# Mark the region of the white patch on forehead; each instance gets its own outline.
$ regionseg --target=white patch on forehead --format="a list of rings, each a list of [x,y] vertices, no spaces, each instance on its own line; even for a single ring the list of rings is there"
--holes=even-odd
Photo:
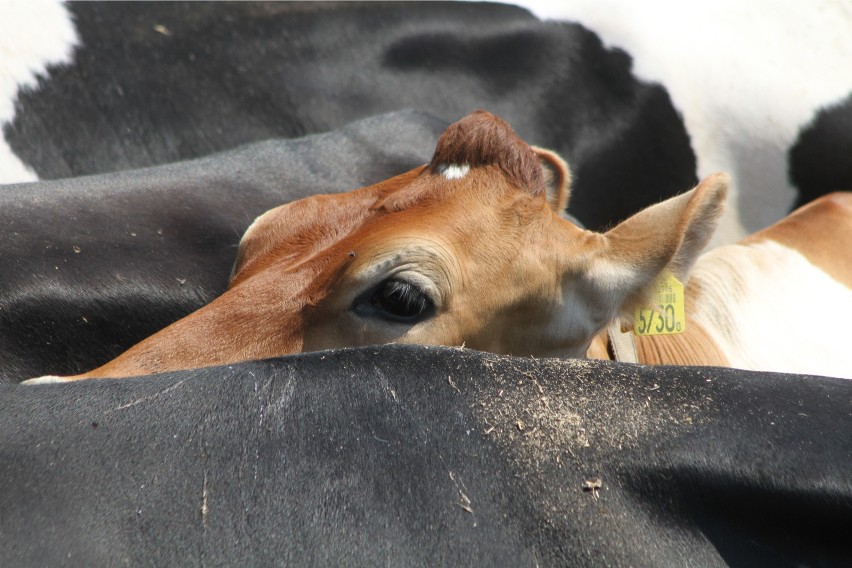
[[[470,166],[467,164],[452,164],[446,165],[442,164],[437,167],[437,171],[443,175],[446,179],[451,180],[460,179],[466,176],[470,170]]]
[[[740,368],[852,378],[852,353],[847,342],[849,321],[852,317],[852,291],[813,265],[800,253],[772,241],[722,247],[703,256],[693,269],[691,280],[700,284],[702,292],[694,317],[722,349],[732,366]]]

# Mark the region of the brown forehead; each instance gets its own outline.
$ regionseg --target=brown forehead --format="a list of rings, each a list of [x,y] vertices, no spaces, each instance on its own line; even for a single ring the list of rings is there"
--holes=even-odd
[[[526,231],[541,226],[535,219],[550,219],[552,216],[543,196],[535,196],[516,190],[494,166],[474,168],[461,180],[449,180],[425,170],[407,186],[390,193],[377,200],[361,218],[361,222],[337,243],[329,243],[329,248],[339,249],[336,254],[353,252],[358,255],[411,239],[425,239],[440,243],[480,247],[485,248],[497,238],[504,242],[512,240],[518,231]]]
[[[543,196],[517,191],[494,165],[474,168],[462,180],[449,180],[424,168],[412,171],[377,185],[348,194],[310,198],[295,207],[284,207],[269,213],[245,242],[244,256],[252,254],[252,247],[260,252],[240,273],[232,285],[274,265],[291,268],[309,261],[315,263],[317,273],[335,269],[328,265],[348,264],[351,260],[350,252],[358,255],[380,246],[388,239],[418,236],[425,238],[444,235],[446,241],[453,241],[463,234],[484,236],[483,232],[499,230],[498,238],[509,239],[518,228],[526,230],[539,223],[529,223],[537,217],[551,218],[550,211]],[[309,200],[318,200],[323,203],[307,206]],[[300,219],[289,219],[290,215],[302,215]]]
[[[365,219],[375,214],[376,204],[386,196],[405,188],[423,171],[422,167],[368,187],[342,194],[317,195],[286,204],[266,212],[252,224],[243,236],[240,243],[231,287],[274,265],[287,264],[291,266],[304,262],[349,235],[364,223]]]

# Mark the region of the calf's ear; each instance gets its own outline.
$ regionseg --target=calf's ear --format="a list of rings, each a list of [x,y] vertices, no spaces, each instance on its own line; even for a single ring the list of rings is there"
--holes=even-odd
[[[545,188],[547,193],[547,201],[552,210],[558,214],[564,212],[569,201],[572,177],[570,169],[566,162],[555,152],[545,149],[533,146],[532,150],[537,156],[543,171]]]
[[[602,235],[600,246],[590,260],[586,283],[597,297],[594,304],[611,307],[612,312],[604,317],[611,319],[620,315],[627,324],[631,318],[634,308],[650,294],[658,277],[666,270],[685,284],[690,269],[714,233],[724,208],[729,182],[727,174],[719,173],[708,177],[692,190],[641,211]]]

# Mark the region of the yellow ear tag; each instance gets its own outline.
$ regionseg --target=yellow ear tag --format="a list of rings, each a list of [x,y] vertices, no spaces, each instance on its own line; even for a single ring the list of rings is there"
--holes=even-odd
[[[636,309],[634,316],[634,330],[637,335],[644,336],[682,333],[686,328],[685,313],[684,288],[682,283],[669,273],[665,271],[658,279],[655,284],[655,289],[649,299],[650,305],[643,306]]]

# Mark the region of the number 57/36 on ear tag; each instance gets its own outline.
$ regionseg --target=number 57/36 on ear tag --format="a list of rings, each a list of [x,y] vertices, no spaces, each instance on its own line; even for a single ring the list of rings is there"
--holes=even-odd
[[[685,329],[685,311],[684,288],[682,283],[669,273],[665,273],[655,282],[655,288],[649,299],[649,304],[637,308],[634,315],[634,330],[637,335],[644,336],[682,333]]]

